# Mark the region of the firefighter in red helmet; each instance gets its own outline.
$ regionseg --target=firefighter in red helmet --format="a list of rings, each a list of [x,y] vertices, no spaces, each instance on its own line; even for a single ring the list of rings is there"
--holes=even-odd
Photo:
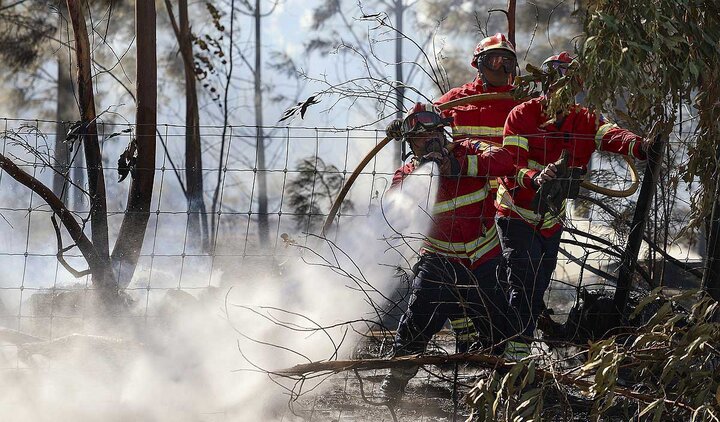
[[[513,89],[512,83],[517,69],[516,50],[503,33],[497,33],[481,40],[474,49],[470,63],[477,71],[477,76],[473,81],[452,89],[438,99],[436,105],[479,94],[508,93]],[[478,143],[478,147],[483,149],[502,145],[502,132],[505,120],[511,109],[519,103],[519,101],[509,97],[481,101],[454,107],[443,112],[444,116],[453,118],[452,129],[453,140],[458,141],[468,139]],[[475,327],[469,318],[451,320],[451,326],[457,337],[457,351],[462,352],[467,351],[472,343],[479,340],[487,346],[490,327]],[[494,228],[494,208],[493,203],[498,185],[497,179],[490,179],[489,184],[489,193],[483,216],[486,231]],[[503,321],[495,321],[494,324],[501,324]]]
[[[475,139],[467,139],[452,143],[448,142],[444,128],[450,122],[450,118],[442,117],[437,107],[431,104],[416,103],[400,124],[400,139],[409,144],[414,156],[412,160],[395,172],[390,190],[401,189],[405,178],[426,162],[436,162],[440,175],[435,202],[431,212],[432,224],[424,240],[412,285],[412,293],[407,310],[400,321],[394,344],[395,356],[423,353],[432,336],[442,328],[446,320],[471,319],[476,327],[489,327],[485,333],[490,342],[483,345],[490,351],[493,345],[500,345],[507,336],[502,321],[507,313],[504,290],[498,285],[497,272],[501,250],[494,223],[495,208],[491,196],[492,188],[490,182],[513,173],[514,165],[508,152],[498,147],[491,147]],[[390,402],[399,399],[408,381],[417,373],[418,367],[392,368],[381,385],[381,393]]]
[[[438,105],[451,101],[479,94],[508,93],[513,89],[512,81],[517,69],[517,64],[514,46],[509,42],[504,34],[498,33],[482,39],[474,49],[470,63],[473,68],[477,69],[477,77],[472,81],[452,89],[440,97],[434,104]],[[508,95],[508,97],[483,100],[453,107],[442,112],[442,116],[452,119],[451,127],[453,141],[471,140],[477,150],[486,150],[493,146],[502,147],[502,132],[507,115],[519,102]],[[467,352],[471,344],[479,340],[487,347],[499,340],[490,334],[494,327],[475,327],[471,318],[457,318],[449,321],[456,336],[457,352]],[[479,226],[485,232],[493,233],[495,229],[494,216],[496,211],[493,204],[498,185],[497,179],[491,178],[487,180],[489,190],[483,208]],[[401,120],[396,120],[387,127],[388,136],[399,138]],[[485,251],[488,255],[499,255],[498,250],[493,249]],[[503,322],[495,320],[493,324],[498,325]]]
[[[514,177],[504,179],[497,193],[497,227],[508,266],[512,288],[510,296],[512,331],[519,336],[508,342],[505,355],[509,358],[519,359],[528,355],[537,319],[543,306],[543,297],[555,268],[565,216],[565,199],[570,199],[579,186],[580,176],[586,169],[593,152],[597,150],[626,155],[645,161],[648,141],[627,130],[618,127],[604,118],[577,104],[554,116],[546,115],[547,97],[560,77],[565,76],[574,59],[566,52],[546,58],[541,69],[547,73],[547,86],[543,86],[545,95],[520,104],[511,111],[505,124],[503,136],[503,148],[510,152],[516,167]],[[544,194],[554,185],[560,193],[560,197],[554,197],[552,206],[544,206]]]
[[[487,86],[499,86],[510,85],[516,72],[517,62],[516,54],[514,46],[508,41],[504,34],[496,33],[494,36],[487,37],[480,41],[476,47],[473,54],[471,65],[477,69],[479,73],[479,77],[487,90]]]

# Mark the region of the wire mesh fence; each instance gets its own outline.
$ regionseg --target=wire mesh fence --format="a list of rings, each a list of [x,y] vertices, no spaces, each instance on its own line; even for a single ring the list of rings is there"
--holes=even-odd
[[[318,273],[292,273],[304,264],[333,272],[347,294],[359,295],[366,305],[354,319],[351,307],[334,322],[361,321],[348,354],[369,353],[387,357],[393,332],[406,305],[412,268],[423,239],[422,224],[429,224],[437,175],[430,170],[418,175],[420,189],[397,215],[391,215],[386,194],[400,161],[386,148],[361,172],[326,237],[319,232],[338,191],[368,151],[381,141],[385,134],[376,130],[292,127],[263,127],[262,141],[265,166],[261,166],[256,126],[201,126],[204,201],[206,210],[199,218],[209,220],[206,245],[189,230],[188,201],[185,190],[185,126],[159,124],[157,134],[163,149],[158,150],[150,217],[138,264],[131,282],[120,290],[133,305],[133,312],[110,314],[92,311],[90,294],[95,288],[88,274],[77,279],[59,262],[57,236],[50,219],[53,212],[40,197],[0,170],[0,230],[5,241],[0,245],[0,326],[5,328],[3,371],[18,371],[30,368],[20,341],[7,341],[10,335],[51,342],[79,332],[95,331],[109,320],[127,319],[141,325],[164,320],[168,308],[181,309],[209,295],[223,303],[228,320],[228,291],[264,282],[269,294],[285,298],[286,311],[343,308],[343,302],[329,303],[340,296],[325,297],[322,287],[309,293],[303,291]],[[557,266],[544,300],[556,321],[563,322],[584,289],[612,291],[636,196],[612,200],[584,190],[580,198],[568,202]],[[691,186],[678,185],[676,164],[687,154],[684,143],[671,143],[647,231],[648,248],[643,251],[638,283],[647,289],[664,284],[680,290],[698,286],[698,280],[687,271],[702,264],[703,243],[681,230],[689,221]],[[19,167],[53,189],[87,231],[90,212],[80,139],[66,139],[71,125],[52,121],[2,119],[2,154],[12,159]],[[330,394],[294,397],[295,412],[308,420],[363,420],[367,415],[367,401],[357,400],[358,392],[376,390],[382,371],[368,374],[336,376],[331,382]],[[413,420],[455,419],[465,414],[458,402],[458,388],[468,390],[474,377],[472,368],[452,366],[435,370],[431,366],[414,389],[417,401],[433,409],[404,408],[404,417]],[[106,187],[111,248],[125,213],[129,180],[118,182],[118,159],[134,135],[133,125],[99,124]],[[633,183],[627,164],[609,154],[594,154],[589,176],[595,183],[618,189]],[[451,331],[431,346],[441,353],[452,353],[455,346]],[[62,255],[75,269],[87,266],[75,247]],[[365,335],[379,324],[383,329],[380,350]],[[282,318],[263,316],[273,324],[292,332],[300,326],[283,326]],[[223,420],[229,413],[204,414],[204,420]],[[391,420],[387,413],[373,407],[377,420]],[[304,325],[312,326],[318,313],[308,312]],[[348,330],[327,335],[344,340]],[[330,360],[338,358],[339,346],[333,345]],[[325,323],[317,325],[314,330],[331,332]],[[62,232],[63,246],[73,242]],[[420,226],[407,223],[419,216]],[[384,272],[373,272],[378,265]]]

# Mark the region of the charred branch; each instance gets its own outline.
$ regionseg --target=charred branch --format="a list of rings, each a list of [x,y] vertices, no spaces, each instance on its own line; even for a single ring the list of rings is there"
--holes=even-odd
[[[372,359],[337,361],[314,362],[306,364],[300,364],[293,367],[272,372],[275,375],[287,377],[302,377],[313,373],[326,372],[337,373],[347,371],[371,370],[418,366],[419,365],[436,365],[473,362],[487,368],[492,369],[504,368],[509,369],[514,366],[515,362],[491,355],[465,353],[441,356],[426,356],[418,355],[406,356],[390,359]],[[588,391],[593,387],[593,382],[578,378],[578,374],[569,374],[535,368],[535,378],[542,380],[550,380],[563,385],[576,387]],[[683,409],[692,412],[696,411],[693,407],[681,401],[640,393],[630,389],[615,386],[612,390],[617,395],[645,403],[651,403],[661,399],[666,405]]]
[[[92,243],[83,232],[82,228],[62,201],[53,193],[51,189],[35,178],[21,169],[5,156],[0,153],[0,166],[8,175],[40,196],[51,208],[60,219],[60,220],[81,252],[88,264],[93,277],[93,283],[102,287],[111,280],[105,278],[108,277],[109,261],[106,256],[100,254]]]

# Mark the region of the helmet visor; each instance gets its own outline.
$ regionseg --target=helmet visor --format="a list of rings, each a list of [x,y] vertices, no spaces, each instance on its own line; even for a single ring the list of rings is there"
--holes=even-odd
[[[517,59],[510,51],[497,51],[495,52],[489,52],[484,54],[479,57],[478,62],[484,67],[494,71],[502,69],[507,73],[512,73],[517,65]]]
[[[403,120],[401,128],[403,134],[412,133],[410,132],[428,131],[443,126],[446,122],[437,113],[426,111],[422,111],[411,114]]]

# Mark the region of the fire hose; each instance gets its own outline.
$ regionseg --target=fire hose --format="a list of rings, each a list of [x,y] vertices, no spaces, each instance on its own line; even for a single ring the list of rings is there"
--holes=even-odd
[[[343,186],[332,206],[323,226],[321,234],[325,235],[336,216],[347,194],[355,181],[365,167],[375,156],[381,150],[393,139],[389,137],[385,137],[363,158],[351,174]],[[631,185],[625,189],[616,190],[596,185],[588,180],[584,180],[581,184],[581,186],[591,191],[610,197],[628,197],[634,194],[637,190],[639,186],[639,175],[632,159],[627,156],[623,156],[627,164],[630,171]],[[501,99],[513,99],[512,93],[490,93],[478,94],[452,100],[437,106],[442,110],[444,110],[458,106],[480,102]],[[517,100],[524,101],[528,98]]]

